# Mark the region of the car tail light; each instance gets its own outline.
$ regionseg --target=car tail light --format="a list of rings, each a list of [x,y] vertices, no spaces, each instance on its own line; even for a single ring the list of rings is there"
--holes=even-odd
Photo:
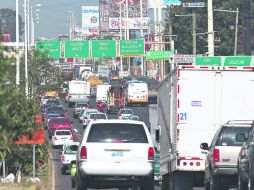
[[[219,149],[214,149],[213,152],[213,161],[215,162],[219,162],[220,158],[220,156]]]
[[[54,137],[54,140],[58,140],[57,137]]]
[[[65,156],[63,155],[61,155],[61,161],[65,161]]]
[[[148,153],[148,160],[154,160],[154,148],[150,147],[149,146]]]
[[[87,99],[90,99],[90,96],[86,96]]]
[[[74,140],[73,135],[71,135],[70,140]]]
[[[67,97],[69,98],[73,97],[71,96]]]
[[[85,146],[82,146],[80,154],[80,158],[83,159],[87,159],[87,150]]]

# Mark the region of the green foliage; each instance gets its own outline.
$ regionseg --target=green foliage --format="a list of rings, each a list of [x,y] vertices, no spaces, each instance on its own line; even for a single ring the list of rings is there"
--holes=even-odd
[[[197,18],[196,29],[196,33],[203,33],[207,32],[207,7],[201,8],[190,8],[179,6],[172,6],[168,8],[168,13],[165,22],[168,23],[170,18],[172,23],[172,34],[177,34],[177,39],[175,42],[175,49],[177,49],[178,53],[185,54],[192,54],[192,41],[192,16],[182,17],[177,17],[174,15],[179,15],[196,13]],[[226,56],[229,55],[233,55],[235,34],[235,25],[236,13],[225,12],[221,12],[213,11],[214,19],[214,23],[215,39],[219,39],[221,41],[215,40],[215,55],[222,55]],[[217,0],[213,0],[213,9],[236,10],[238,7],[240,12],[239,17],[239,23],[242,23],[242,1],[238,0],[231,0],[225,1]],[[204,54],[208,51],[207,47],[207,34],[199,34],[196,39],[197,45],[197,54]],[[165,25],[165,32],[168,33],[169,24]],[[190,2],[197,2],[192,0],[187,1]]]

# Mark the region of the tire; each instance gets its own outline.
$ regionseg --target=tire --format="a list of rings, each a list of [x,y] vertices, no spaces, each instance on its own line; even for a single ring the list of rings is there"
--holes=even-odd
[[[253,177],[251,165],[249,162],[249,173],[248,178],[247,189],[249,190],[253,190],[254,189],[253,186],[254,182],[253,181]]]
[[[71,187],[74,188],[76,187],[76,183],[75,179],[71,179]],[[75,177],[74,176],[74,178],[75,178]]]
[[[218,175],[216,176],[211,173],[210,180],[210,190],[221,190],[221,185],[220,176]]]
[[[76,183],[77,181],[76,185],[76,189],[79,190],[87,190],[88,186],[87,187],[86,179],[81,177],[80,174],[77,173],[76,178]]]
[[[243,181],[243,180],[239,172],[239,169],[238,172],[238,190],[246,190],[247,188],[247,183]]]
[[[66,169],[63,167],[61,167],[61,173],[62,175],[66,175]]]
[[[155,186],[154,179],[154,174],[152,174],[148,176],[143,178],[141,182],[140,190],[154,190],[154,184]]]

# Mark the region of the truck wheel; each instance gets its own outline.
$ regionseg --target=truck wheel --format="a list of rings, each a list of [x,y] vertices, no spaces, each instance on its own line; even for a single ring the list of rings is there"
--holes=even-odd
[[[85,178],[80,177],[82,176],[75,175],[77,176],[76,181],[77,179],[77,190],[87,190],[88,186],[87,188],[87,183]]]

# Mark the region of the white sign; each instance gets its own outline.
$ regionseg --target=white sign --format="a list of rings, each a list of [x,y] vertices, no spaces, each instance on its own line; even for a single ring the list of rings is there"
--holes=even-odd
[[[120,29],[120,27],[125,28],[127,28],[127,22],[129,19],[129,29],[140,29],[141,27],[140,17],[134,17],[132,18],[122,18],[122,23],[120,19],[121,18],[109,18],[109,29],[113,30],[118,29]],[[143,17],[143,29],[148,29],[148,17]]]
[[[82,34],[85,35],[89,35],[96,34],[96,36],[99,32],[99,6],[82,6]]]
[[[205,2],[193,2],[191,3],[183,3],[183,7],[205,7]]]
[[[196,56],[195,55],[181,54],[176,54],[172,55],[169,59],[169,61],[172,63],[194,63],[194,60]]]

